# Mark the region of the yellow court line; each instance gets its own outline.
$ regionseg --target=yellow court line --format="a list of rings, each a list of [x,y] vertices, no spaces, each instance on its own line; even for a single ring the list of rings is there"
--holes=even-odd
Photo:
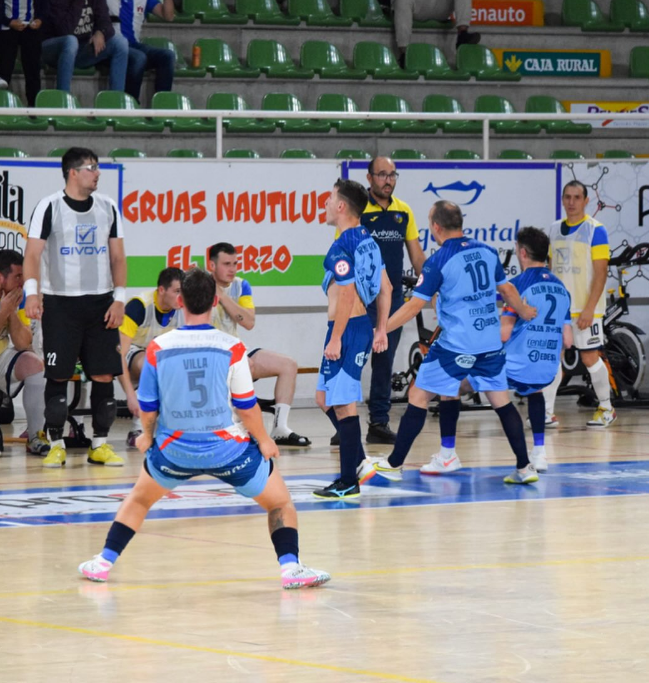
[[[0,616],[0,622],[31,627],[123,641],[144,645],[215,654],[231,657],[236,657],[272,663],[350,674],[386,680],[399,681],[403,683],[441,683],[432,679],[414,678],[400,675],[305,661],[208,647],[192,645],[143,637],[49,623],[5,617]]]

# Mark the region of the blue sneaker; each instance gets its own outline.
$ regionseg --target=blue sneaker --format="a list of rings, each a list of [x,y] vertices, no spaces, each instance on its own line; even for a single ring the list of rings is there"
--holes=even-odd
[[[354,485],[345,484],[341,479],[337,479],[330,485],[322,489],[317,489],[312,492],[314,496],[321,499],[332,500],[340,500],[352,498],[356,498],[360,496],[360,487],[357,481]]]

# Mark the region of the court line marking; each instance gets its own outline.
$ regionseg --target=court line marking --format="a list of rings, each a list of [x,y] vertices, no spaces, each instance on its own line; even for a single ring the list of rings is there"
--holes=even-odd
[[[319,663],[279,657],[181,643],[144,637],[49,623],[30,620],[26,620],[0,616],[0,622],[16,625],[49,630],[129,642],[144,645],[220,655],[227,657],[237,657],[245,659],[319,670],[350,674],[379,679],[397,681],[404,683],[441,683],[432,679],[424,679],[374,671]]]

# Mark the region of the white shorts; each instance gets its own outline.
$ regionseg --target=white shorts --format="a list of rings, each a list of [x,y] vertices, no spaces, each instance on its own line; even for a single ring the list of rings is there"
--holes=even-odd
[[[15,363],[18,357],[24,351],[19,351],[12,347],[7,347],[0,355],[0,390],[13,398],[18,394],[24,382],[16,380],[14,371]]]
[[[593,319],[593,323],[588,329],[580,330],[577,325],[578,318],[572,318],[573,343],[576,348],[580,350],[596,350],[604,346],[603,318],[599,317]]]

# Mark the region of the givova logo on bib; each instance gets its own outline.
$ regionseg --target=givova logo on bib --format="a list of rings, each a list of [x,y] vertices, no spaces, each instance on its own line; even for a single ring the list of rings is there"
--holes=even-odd
[[[468,354],[464,354],[455,357],[455,363],[460,367],[464,369],[469,369],[474,366],[477,359],[476,356]]]

